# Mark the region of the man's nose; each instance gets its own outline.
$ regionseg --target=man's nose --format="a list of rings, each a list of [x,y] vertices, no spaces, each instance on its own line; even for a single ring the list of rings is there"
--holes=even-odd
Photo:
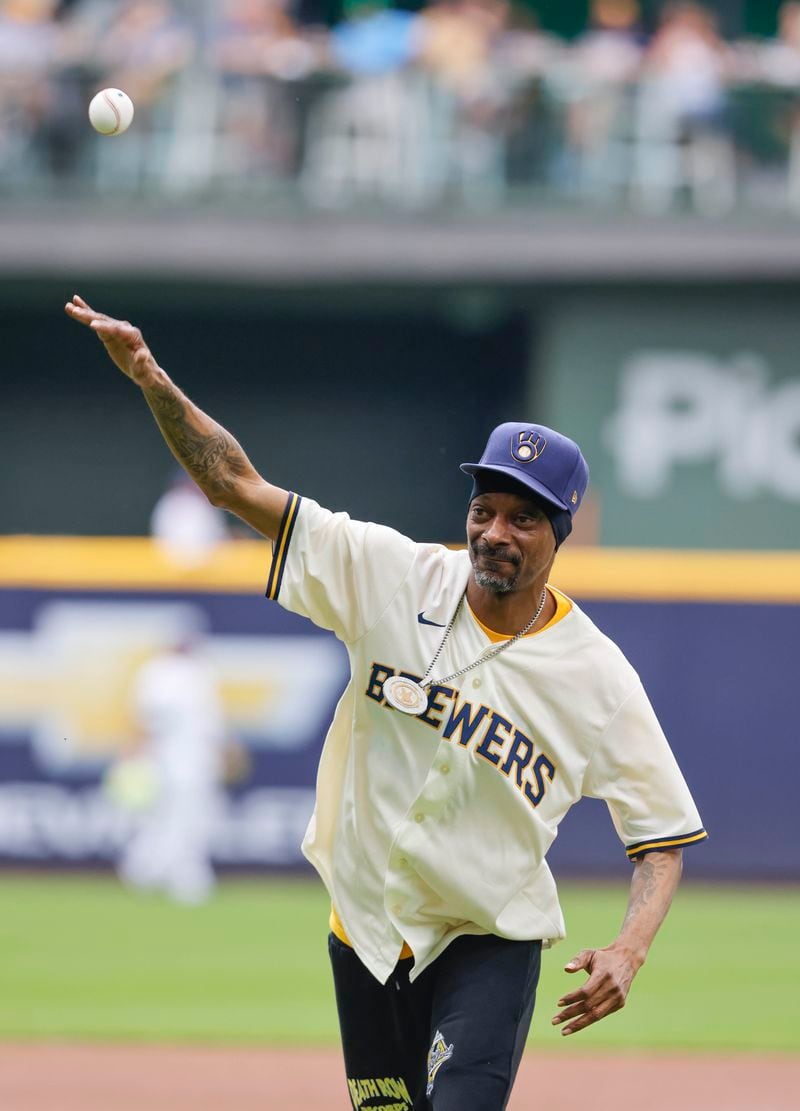
[[[510,532],[507,519],[501,515],[495,515],[484,532],[483,537],[484,541],[494,547],[500,547],[508,544]]]

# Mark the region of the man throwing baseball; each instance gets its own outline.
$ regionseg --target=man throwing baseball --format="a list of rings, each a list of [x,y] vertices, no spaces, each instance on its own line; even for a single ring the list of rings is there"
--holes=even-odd
[[[532,1016],[542,948],[564,937],[564,922],[545,855],[567,810],[582,796],[603,798],[633,866],[629,904],[620,932],[608,945],[579,952],[565,967],[588,978],[560,1000],[553,1022],[572,1035],[622,1007],[680,881],[682,847],[706,838],[698,813],[637,675],[625,658],[576,605],[548,582],[552,565],[586,490],[589,470],[577,445],[553,430],[525,422],[503,424],[492,432],[479,461],[461,465],[473,481],[466,515],[467,551],[419,544],[382,525],[358,522],[264,481],[233,437],[192,403],[159,367],[137,328],[96,312],[76,295],[65,311],[95,332],[118,367],[140,387],[172,452],[213,503],[235,513],[274,543],[266,596],[335,633],[348,648],[352,674],[330,727],[320,762],[316,806],[302,846],[332,897],[329,943],[350,1098],[355,1111],[500,1111],[508,1102]]]

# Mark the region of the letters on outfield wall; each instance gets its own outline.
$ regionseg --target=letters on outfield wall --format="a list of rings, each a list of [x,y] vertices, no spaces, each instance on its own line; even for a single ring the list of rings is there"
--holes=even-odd
[[[797,549],[800,544],[800,378],[798,374],[795,316],[789,302],[750,289],[739,294],[649,289],[564,294],[553,309],[543,361],[545,376],[540,398],[549,423],[574,437],[581,445],[593,471],[589,499],[582,510],[585,526],[588,505],[596,526],[589,538],[607,545],[676,548]]]

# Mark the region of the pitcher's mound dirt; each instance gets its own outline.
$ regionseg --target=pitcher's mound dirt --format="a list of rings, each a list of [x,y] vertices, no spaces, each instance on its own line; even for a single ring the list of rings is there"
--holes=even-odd
[[[0,1045],[0,1110],[5,1111],[347,1111],[349,1105],[338,1051],[324,1050],[286,1050],[131,1046],[23,1045]],[[601,1055],[567,1052],[551,1055],[527,1052],[508,1111],[588,1111],[676,1111],[797,1111],[800,1088],[800,1059],[762,1056],[721,1057],[670,1055]]]

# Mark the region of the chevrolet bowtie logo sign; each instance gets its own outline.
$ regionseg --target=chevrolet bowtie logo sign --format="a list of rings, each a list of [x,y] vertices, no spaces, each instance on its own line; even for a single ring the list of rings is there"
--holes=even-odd
[[[131,687],[138,668],[184,628],[197,626],[198,609],[190,604],[134,601],[55,600],[41,605],[31,631],[0,631],[0,737],[28,735],[40,766],[61,773],[104,762],[131,739],[133,726],[130,704]],[[218,678],[232,736],[244,737],[255,747],[293,749],[325,729],[332,705],[347,680],[346,657],[334,639],[317,635],[210,635],[205,638],[204,651]],[[314,674],[314,684],[307,683],[308,673]]]

